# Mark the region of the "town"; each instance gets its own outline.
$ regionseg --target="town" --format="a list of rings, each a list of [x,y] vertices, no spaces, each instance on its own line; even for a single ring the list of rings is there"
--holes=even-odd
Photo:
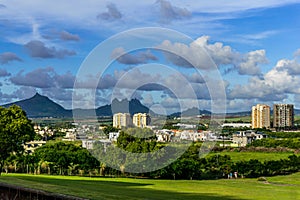
[[[193,123],[195,124],[180,123],[172,124],[172,128],[159,128],[159,126],[151,126],[151,116],[147,113],[136,113],[132,116],[128,113],[117,113],[113,115],[112,122],[113,131],[106,134],[101,134],[107,126],[96,123],[92,124],[77,124],[73,123],[73,128],[64,128],[58,127],[54,130],[46,126],[35,125],[34,129],[36,133],[40,135],[45,140],[27,142],[25,146],[26,153],[32,153],[34,149],[43,145],[46,144],[46,140],[58,132],[64,136],[60,139],[63,141],[81,141],[84,148],[91,149],[93,148],[93,143],[99,141],[107,145],[110,145],[117,141],[120,131],[125,128],[135,127],[140,128],[147,128],[153,130],[154,133],[158,142],[162,142],[164,143],[185,140],[196,142],[211,141],[219,142],[219,146],[225,147],[244,147],[256,140],[266,139],[269,135],[263,132],[266,130],[274,132],[279,131],[298,131],[294,129],[294,106],[291,104],[274,104],[273,109],[272,123],[270,114],[271,112],[270,106],[261,104],[258,104],[252,107],[251,118],[251,123],[223,123],[218,131],[209,130],[209,124],[204,124],[200,130],[199,128],[199,124]],[[230,134],[223,134],[227,130],[235,130]],[[197,118],[197,116],[190,117],[182,117],[188,119],[193,118]],[[163,127],[162,123],[160,127]]]

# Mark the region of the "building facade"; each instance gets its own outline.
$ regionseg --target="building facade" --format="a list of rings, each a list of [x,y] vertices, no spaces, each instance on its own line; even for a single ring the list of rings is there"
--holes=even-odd
[[[132,121],[129,113],[117,113],[113,115],[113,127],[119,128],[131,126],[132,125]]]
[[[133,115],[133,125],[137,127],[143,128],[149,125],[150,123],[150,116],[146,113],[137,113]]]
[[[294,123],[294,105],[290,104],[274,104],[273,107],[273,127],[276,128],[288,128],[293,127]]]
[[[257,104],[257,105],[252,107],[252,128],[270,128],[270,106],[262,104]]]
[[[238,148],[239,147],[244,147],[248,144],[251,144],[253,141],[262,139],[267,138],[267,135],[261,132],[256,132],[249,130],[247,131],[238,131],[234,133],[233,133],[232,137],[233,141],[233,144],[236,144]]]

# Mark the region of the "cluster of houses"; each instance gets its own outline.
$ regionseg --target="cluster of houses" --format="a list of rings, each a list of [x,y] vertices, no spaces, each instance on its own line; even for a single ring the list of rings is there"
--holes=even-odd
[[[223,141],[222,145],[233,147],[243,147],[252,142],[256,140],[262,139],[267,137],[267,135],[261,132],[256,132],[252,130],[244,131],[237,131],[230,137],[215,133],[211,131],[202,131],[196,130],[196,126],[191,124],[178,124],[176,125],[182,128],[180,130],[158,129],[153,129],[157,139],[157,142],[176,142],[184,140],[195,141]],[[62,128],[57,131],[66,134],[62,139],[64,141],[82,141],[82,147],[89,149],[93,149],[93,144],[97,141],[102,143],[106,146],[111,144],[117,140],[119,136],[119,132],[110,132],[108,136],[95,134],[94,133],[104,128],[93,125],[80,125],[76,124],[76,128]],[[31,153],[37,148],[45,144],[47,141],[32,141],[25,144],[25,150],[27,153]],[[42,136],[49,135],[53,135],[56,130],[52,130],[47,127],[34,126],[34,131]],[[249,124],[223,124],[223,127],[227,126],[249,128]],[[226,144],[223,143],[226,141]]]

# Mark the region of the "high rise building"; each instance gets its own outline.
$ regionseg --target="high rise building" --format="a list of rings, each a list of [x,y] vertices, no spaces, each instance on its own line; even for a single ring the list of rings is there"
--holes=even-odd
[[[276,128],[284,128],[293,127],[294,123],[294,106],[291,104],[274,104],[273,107],[273,127]]]
[[[150,124],[150,116],[146,113],[137,113],[133,115],[133,124],[137,127],[141,127],[141,128],[145,127]]]
[[[113,127],[119,128],[131,126],[132,125],[132,121],[129,113],[117,113],[113,115]]]
[[[270,106],[262,104],[257,104],[257,105],[252,107],[252,128],[270,128]]]

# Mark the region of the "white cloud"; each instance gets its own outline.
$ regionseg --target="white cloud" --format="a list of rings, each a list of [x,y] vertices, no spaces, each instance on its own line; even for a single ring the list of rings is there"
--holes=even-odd
[[[117,6],[113,3],[109,3],[108,5],[107,3],[106,9],[107,7],[107,12],[100,13],[97,17],[99,19],[111,21],[116,20],[118,20],[122,18],[122,13],[118,10]]]
[[[261,64],[266,64],[267,60],[265,50],[257,50],[244,54],[238,52],[232,49],[231,47],[220,42],[218,42],[211,44],[209,42],[209,36],[201,36],[191,43],[187,45],[183,43],[172,43],[167,40],[157,47],[167,50],[163,53],[169,61],[178,66],[183,67],[190,68],[194,67],[200,69],[216,69],[216,65],[219,68],[230,65],[233,69],[237,70],[240,75],[262,75],[259,66]]]
[[[172,5],[169,1],[165,0],[157,0],[157,4],[158,3],[160,7],[160,12],[159,10],[160,17],[159,22],[164,23],[170,23],[174,20],[176,20],[190,18],[192,14],[191,13],[190,11],[185,8],[182,8]]]
[[[238,72],[242,75],[260,75],[261,73],[261,71],[258,65],[260,64],[264,64],[268,63],[268,59],[267,61],[265,50],[255,50],[257,51],[252,51],[246,54],[242,60],[242,62],[238,64]]]
[[[230,99],[257,99],[263,101],[281,101],[287,98],[289,94],[300,94],[300,88],[298,87],[300,83],[299,68],[300,65],[294,60],[288,60],[284,59],[278,61],[276,65],[270,70],[264,74],[262,78],[256,77],[251,77],[246,85],[237,85],[233,87],[229,94]]]
[[[129,65],[136,64],[141,64],[146,63],[149,61],[155,61],[159,59],[153,54],[152,54],[150,50],[149,50],[135,54],[130,53],[126,53],[125,49],[121,47],[118,48],[114,49],[111,55],[112,58],[117,59],[118,62],[124,64],[131,64]]]

